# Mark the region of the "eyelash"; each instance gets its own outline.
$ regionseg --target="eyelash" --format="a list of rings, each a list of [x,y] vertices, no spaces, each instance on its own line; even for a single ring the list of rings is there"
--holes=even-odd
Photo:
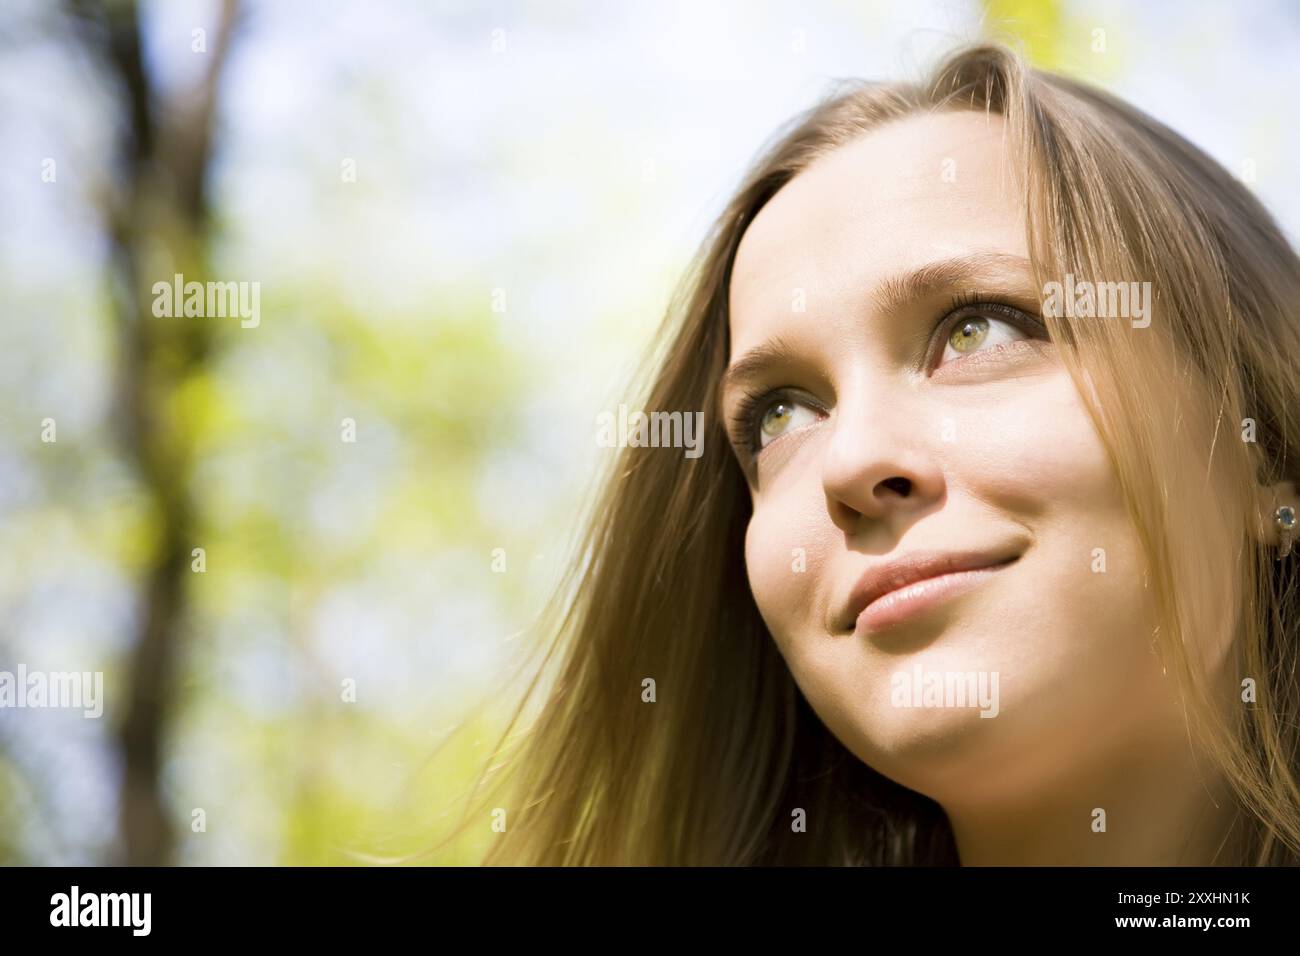
[[[1047,329],[1041,318],[991,296],[974,293],[961,293],[952,298],[935,324],[934,333],[944,332],[951,336],[951,330],[961,321],[975,315],[991,314],[1018,327],[1028,335],[1042,339],[1048,338]],[[741,448],[751,457],[757,456],[763,449],[758,433],[760,418],[776,400],[794,397],[795,390],[785,387],[772,390],[742,393],[730,421],[732,432]],[[820,405],[798,397],[800,403],[825,411]],[[937,357],[932,354],[927,357],[927,365]],[[963,361],[963,357],[946,364],[953,364]],[[946,340],[940,333],[937,338],[941,343]]]

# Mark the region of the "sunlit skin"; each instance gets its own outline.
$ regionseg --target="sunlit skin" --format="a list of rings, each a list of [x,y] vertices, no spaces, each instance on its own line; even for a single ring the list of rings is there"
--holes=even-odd
[[[1033,325],[1042,299],[1029,271],[1023,189],[1012,176],[1000,118],[965,112],[913,117],[888,124],[819,159],[779,191],[748,227],[736,256],[730,292],[731,364],[766,349],[776,354],[726,383],[722,411],[732,422],[746,393],[757,399],[752,431],[732,423],[737,456],[749,475],[753,504],[745,550],[749,581],[759,609],[796,682],[826,726],[858,757],[897,782],[936,799],[949,814],[963,864],[1207,864],[1223,842],[1227,808],[1208,764],[1193,758],[1175,688],[1152,641],[1155,618],[1139,543],[1100,439],[1053,344]],[[971,586],[878,630],[846,629],[842,617],[852,589],[868,567],[915,551],[973,549],[1008,554],[1015,561],[980,577]],[[970,707],[900,707],[891,702],[891,676],[919,665],[924,672],[998,672],[999,713],[989,720]],[[1025,314],[976,306],[948,321],[957,296],[994,301]],[[1106,810],[1106,833],[1094,833],[1095,808]],[[1105,572],[1096,572],[1097,549],[1104,549]]]

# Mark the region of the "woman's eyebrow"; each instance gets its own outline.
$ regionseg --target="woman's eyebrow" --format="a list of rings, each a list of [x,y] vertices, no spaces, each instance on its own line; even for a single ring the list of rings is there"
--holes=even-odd
[[[1032,275],[1032,265],[1026,257],[996,252],[979,252],[932,262],[898,275],[887,277],[879,283],[874,294],[877,310],[886,315],[892,315],[904,311],[918,301],[949,290],[992,282],[1028,282]]]
[[[904,311],[916,302],[941,292],[983,282],[1025,282],[1032,274],[1031,262],[1023,256],[993,252],[981,252],[936,261],[884,279],[877,286],[873,295],[878,311],[889,316]],[[799,364],[799,351],[777,336],[747,351],[728,367],[722,378],[719,395],[724,398],[731,389],[762,376],[769,369],[775,366]]]
[[[725,396],[730,390],[762,375],[771,367],[795,364],[799,361],[799,352],[789,343],[778,335],[749,350],[735,362],[728,367],[723,376],[719,395]]]

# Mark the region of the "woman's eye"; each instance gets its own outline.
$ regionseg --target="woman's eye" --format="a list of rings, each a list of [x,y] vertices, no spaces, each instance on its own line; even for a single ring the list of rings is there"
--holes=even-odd
[[[994,318],[982,315],[968,315],[958,320],[951,328],[939,365],[988,347],[1029,338],[1028,334],[1009,320]]]
[[[816,414],[806,406],[794,399],[786,396],[769,403],[758,421],[758,439],[760,448],[784,434],[816,420]]]

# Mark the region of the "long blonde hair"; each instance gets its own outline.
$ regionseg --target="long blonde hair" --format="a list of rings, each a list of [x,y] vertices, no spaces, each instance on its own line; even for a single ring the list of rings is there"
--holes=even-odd
[[[733,258],[746,226],[769,199],[814,159],[891,120],[926,111],[975,110],[1004,116],[1028,205],[1031,258],[1038,278],[1084,276],[1150,280],[1156,296],[1151,327],[1044,317],[1109,454],[1143,547],[1160,624],[1155,638],[1186,694],[1188,726],[1224,773],[1239,804],[1246,863],[1294,863],[1300,848],[1297,778],[1297,606],[1294,559],[1276,563],[1261,538],[1254,487],[1296,476],[1290,450],[1300,439],[1288,405],[1300,392],[1300,262],[1262,205],[1225,171],[1177,134],[1117,99],[1068,79],[1030,69],[1005,47],[984,44],[956,51],[922,84],[848,84],[793,122],[761,155],[705,240],[665,321],[660,352],[648,358],[644,408],[706,411],[705,453],[697,459],[632,447],[618,453],[536,652],[545,655],[477,786],[472,805],[509,811],[483,862],[550,865],[915,864],[958,862],[951,830],[939,804],[874,772],[834,738],[806,703],[758,614],[746,577],[742,546],[750,507],[747,486],[713,410],[728,357],[728,287]],[[1232,679],[1254,681],[1254,700],[1224,706],[1224,691],[1211,687],[1194,636],[1220,620],[1233,636]],[[808,832],[792,832],[793,809],[807,811]],[[645,679],[655,681],[655,703],[642,700]],[[489,817],[474,809],[464,819],[486,828]]]

